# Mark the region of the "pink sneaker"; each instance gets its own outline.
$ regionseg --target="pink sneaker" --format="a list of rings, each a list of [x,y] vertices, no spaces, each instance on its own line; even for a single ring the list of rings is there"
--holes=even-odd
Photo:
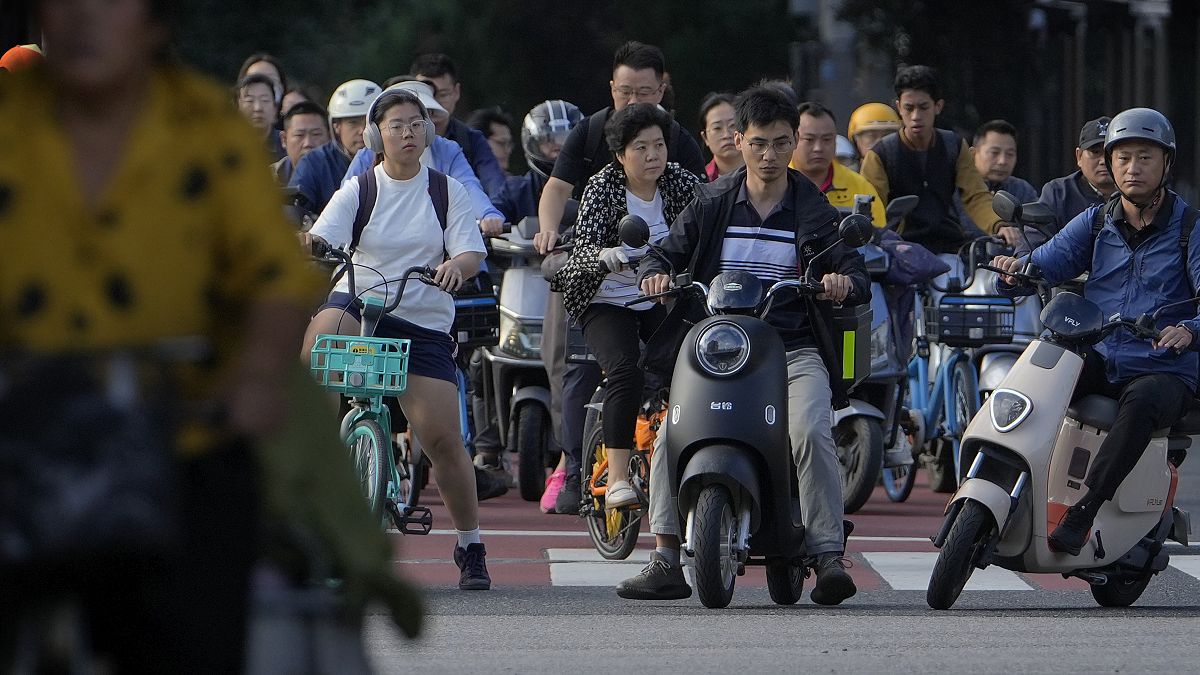
[[[540,501],[540,508],[543,513],[554,513],[557,497],[563,486],[565,481],[566,475],[565,469],[553,472],[547,479],[544,491]]]

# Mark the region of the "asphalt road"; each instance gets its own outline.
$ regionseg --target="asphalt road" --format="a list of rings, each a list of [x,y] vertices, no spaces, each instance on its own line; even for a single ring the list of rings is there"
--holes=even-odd
[[[591,555],[581,522],[572,517],[543,515],[511,493],[481,506],[494,588],[490,592],[464,593],[453,586],[457,573],[448,559],[454,540],[450,532],[422,537],[396,537],[398,570],[425,587],[429,623],[421,639],[409,642],[393,631],[384,616],[370,616],[365,639],[373,665],[380,673],[546,673],[585,672],[622,673],[667,670],[679,672],[904,672],[1200,672],[1195,641],[1200,632],[1200,547],[1172,547],[1172,567],[1157,577],[1134,607],[1118,610],[1098,608],[1083,582],[1046,575],[1017,575],[993,568],[976,575],[952,611],[937,612],[926,608],[922,583],[935,552],[926,538],[936,530],[946,495],[934,495],[919,483],[908,503],[891,505],[879,490],[861,512],[851,517],[858,526],[849,551],[860,593],[837,608],[818,607],[805,598],[795,606],[780,607],[770,601],[760,571],[752,569],[740,579],[730,608],[706,610],[696,598],[672,602],[636,602],[616,598],[611,584],[639,570],[641,562],[604,563]],[[1200,459],[1184,464],[1177,504],[1200,517]],[[644,560],[650,539],[645,535],[630,560]],[[449,527],[445,511],[435,508],[435,528]]]

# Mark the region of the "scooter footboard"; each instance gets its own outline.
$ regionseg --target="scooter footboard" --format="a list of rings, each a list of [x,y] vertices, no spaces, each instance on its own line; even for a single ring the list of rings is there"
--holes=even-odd
[[[743,491],[750,497],[751,515],[751,531],[756,530],[761,520],[761,491],[757,468],[743,450],[731,445],[710,445],[697,450],[688,460],[679,482],[678,505],[693,504],[702,486],[715,483],[725,485],[736,499]]]

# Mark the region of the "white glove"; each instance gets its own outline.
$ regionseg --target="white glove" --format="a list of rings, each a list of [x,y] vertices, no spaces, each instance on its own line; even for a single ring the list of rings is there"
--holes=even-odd
[[[598,256],[601,263],[611,272],[619,272],[627,268],[629,261],[628,255],[623,251],[622,247],[603,248]]]

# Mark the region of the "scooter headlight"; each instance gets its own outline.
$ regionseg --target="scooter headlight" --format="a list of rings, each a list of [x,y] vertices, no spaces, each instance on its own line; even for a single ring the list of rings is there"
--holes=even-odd
[[[500,319],[500,336],[499,349],[503,352],[516,358],[529,359],[539,359],[541,354],[542,330],[541,322],[524,322],[502,313]]]
[[[738,372],[748,360],[750,349],[749,339],[744,330],[735,324],[728,322],[719,322],[710,326],[701,333],[696,344],[696,355],[701,366],[712,375],[727,376]]]
[[[990,398],[992,422],[997,431],[1003,433],[1010,431],[1022,423],[1028,416],[1032,409],[1032,404],[1029,398],[1019,392],[1007,389],[996,389]]]

